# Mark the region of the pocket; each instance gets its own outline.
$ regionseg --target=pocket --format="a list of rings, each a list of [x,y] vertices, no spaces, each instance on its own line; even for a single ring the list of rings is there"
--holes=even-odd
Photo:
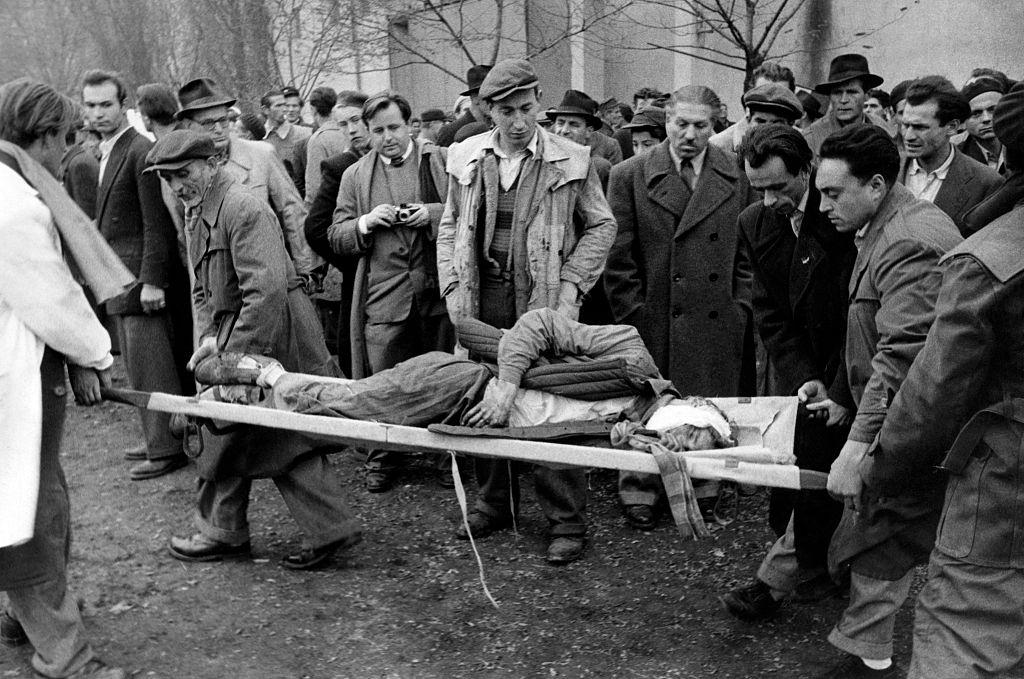
[[[977,536],[979,511],[981,506],[982,480],[993,457],[991,448],[985,442],[979,442],[961,474],[950,475],[945,496],[942,515],[937,534],[936,544],[945,553],[956,558],[965,558],[974,551]]]

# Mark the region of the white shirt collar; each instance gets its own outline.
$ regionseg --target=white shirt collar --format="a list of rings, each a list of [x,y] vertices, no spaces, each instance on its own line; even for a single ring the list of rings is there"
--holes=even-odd
[[[522,151],[511,156],[502,149],[499,143],[499,129],[495,128],[491,133],[489,140],[496,156],[503,159],[509,159],[515,156],[525,155],[528,151],[531,155],[536,155],[538,143],[539,134],[536,130],[526,148]]]
[[[938,179],[944,181],[954,158],[955,153],[952,144],[950,144],[948,156],[940,166],[931,172],[927,172],[921,167],[916,158],[911,159],[908,169],[908,175],[915,175],[920,173],[924,173],[930,176],[934,176]]]
[[[108,139],[101,140],[98,145],[103,159],[109,158],[113,148],[117,142],[132,126],[125,121],[125,126],[113,136]]]
[[[408,160],[412,152],[415,145],[415,140],[410,139],[406,150],[401,159],[402,163]],[[378,154],[383,163],[387,165],[392,165],[392,159],[384,156],[382,154]]]
[[[268,133],[271,134],[275,134],[282,140],[286,139],[291,130],[292,125],[289,121],[285,120],[279,125]]]

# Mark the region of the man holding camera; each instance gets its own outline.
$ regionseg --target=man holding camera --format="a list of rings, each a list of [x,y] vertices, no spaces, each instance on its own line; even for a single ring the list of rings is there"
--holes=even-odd
[[[454,332],[438,290],[435,242],[447,189],[446,152],[429,141],[414,142],[411,137],[409,101],[394,92],[383,92],[365,101],[362,116],[369,130],[371,151],[346,171],[340,185],[336,210],[328,235],[333,250],[339,254],[360,256],[354,289],[351,321],[352,377],[357,379],[389,368],[416,355],[434,350],[451,351],[454,345]],[[390,487],[396,461],[394,452],[371,451],[367,460],[366,488],[372,492],[384,492]]]

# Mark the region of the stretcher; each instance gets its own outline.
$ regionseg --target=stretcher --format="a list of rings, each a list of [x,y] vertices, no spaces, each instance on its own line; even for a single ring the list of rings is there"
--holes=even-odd
[[[104,389],[104,397],[109,400],[156,411],[187,416],[198,420],[254,425],[298,432],[324,441],[398,451],[451,452],[465,455],[569,466],[602,468],[654,474],[659,474],[659,467],[651,454],[640,451],[547,441],[456,435],[443,428],[433,431],[425,428],[297,413],[252,405],[242,405],[155,392],[144,392],[121,389]],[[725,480],[746,484],[792,489],[824,489],[827,479],[827,474],[800,469],[794,464],[793,443],[798,403],[796,397],[755,397],[751,398],[710,398],[737,425],[733,433],[739,443],[736,447],[670,453],[685,461],[686,470],[691,478]]]

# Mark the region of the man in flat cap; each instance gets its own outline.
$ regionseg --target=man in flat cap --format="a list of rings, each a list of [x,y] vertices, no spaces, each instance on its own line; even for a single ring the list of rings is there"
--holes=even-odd
[[[198,78],[188,82],[179,89],[178,96],[181,107],[177,117],[195,131],[208,133],[213,138],[226,173],[252,191],[272,207],[284,232],[289,256],[297,273],[306,281],[324,262],[309,246],[303,231],[306,209],[302,198],[277,155],[265,144],[237,138],[229,134],[228,110],[237,100],[218,90],[216,83],[208,78]]]
[[[766,61],[753,72],[753,84],[751,90],[761,88],[770,84],[776,84],[788,89],[792,94],[795,90],[795,78],[791,69],[776,62]],[[749,124],[750,115],[746,108],[745,92],[743,101],[745,109],[743,116],[736,122],[712,136],[708,143],[724,150],[735,153],[740,146]]]
[[[831,61],[828,79],[814,88],[815,92],[829,97],[830,103],[828,113],[819,120],[808,127],[804,132],[810,146],[816,157],[824,140],[833,134],[850,125],[874,122],[864,113],[864,104],[868,90],[878,87],[884,82],[883,78],[870,72],[866,58],[858,54],[844,54],[836,57]]]
[[[588,149],[546,132],[535,123],[540,110],[540,87],[531,63],[514,58],[497,64],[482,82],[479,94],[496,126],[492,133],[478,135],[452,148],[448,159],[449,191],[437,238],[438,277],[452,322],[474,317],[499,328],[510,328],[527,310],[549,307],[575,320],[583,295],[590,290],[601,274],[616,228]],[[586,479],[582,469],[554,469],[537,464],[533,472],[539,501],[550,523],[552,540],[546,553],[549,563],[567,563],[580,557],[585,545]],[[518,505],[518,485],[507,461],[476,461],[480,495],[467,524],[477,539],[511,525]],[[495,378],[487,389],[510,401],[516,394],[515,385]],[[481,424],[503,424],[500,410],[481,412]]]
[[[492,65],[474,65],[467,70],[467,89],[459,94],[470,97],[470,109],[450,123],[441,128],[437,136],[437,145],[446,148],[456,141],[456,135],[463,127],[475,124],[477,128],[482,125],[491,125],[485,106],[482,106],[479,94],[480,86],[492,68]]]
[[[742,97],[746,118],[746,126],[741,131],[735,125],[712,136],[708,143],[731,152],[737,151],[747,130],[756,126],[769,123],[781,123],[792,125],[804,115],[803,107],[797,95],[784,84],[769,82],[748,90]]]
[[[920,594],[915,615],[913,653],[908,679],[965,679],[1024,676],[1024,605],[1021,598],[1024,583],[1024,433],[1024,212],[1020,204],[948,253],[940,263],[942,274],[935,319],[924,346],[890,406],[871,458],[861,469],[867,484],[891,495],[901,495],[910,481],[939,467],[949,476],[939,529],[929,563],[929,580]],[[1024,93],[1024,89],[1009,92],[995,107],[993,124],[1001,139],[1024,150]]]
[[[319,321],[284,250],[284,241],[269,205],[231,177],[218,161],[219,151],[211,135],[180,129],[161,139],[148,154],[149,172],[158,172],[185,205],[190,259],[196,278],[193,297],[201,341],[187,364],[191,371],[203,359],[219,351],[242,351],[274,357],[290,370],[314,375],[337,376],[339,371],[327,351]],[[196,521],[199,531],[188,538],[171,537],[169,549],[173,557],[187,561],[212,561],[250,556],[250,538],[246,511],[252,478],[272,478],[305,536],[305,548],[284,558],[281,565],[291,569],[309,569],[321,565],[338,549],[353,546],[361,540],[359,524],[343,500],[345,491],[322,455],[312,454],[309,441],[296,433],[245,425],[221,436],[204,432],[205,448],[197,463],[199,475]]]

